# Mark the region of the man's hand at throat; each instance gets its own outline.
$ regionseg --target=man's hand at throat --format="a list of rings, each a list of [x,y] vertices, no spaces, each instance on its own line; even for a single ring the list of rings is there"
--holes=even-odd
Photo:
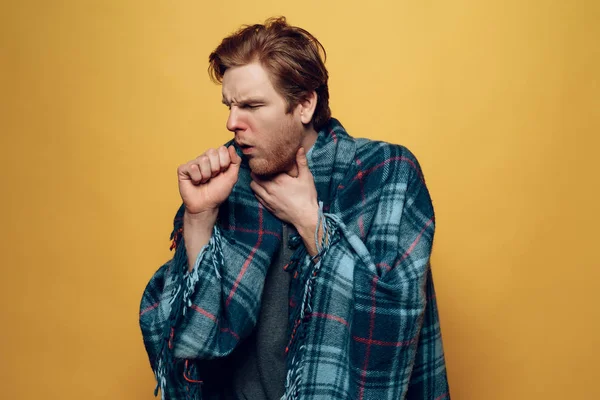
[[[313,257],[317,252],[314,235],[318,219],[318,199],[313,176],[308,166],[305,150],[301,147],[296,154],[296,163],[297,171],[286,172],[264,179],[252,173],[250,186],[259,202],[280,220],[293,225],[301,236],[309,254]],[[323,234],[319,231],[319,237]]]

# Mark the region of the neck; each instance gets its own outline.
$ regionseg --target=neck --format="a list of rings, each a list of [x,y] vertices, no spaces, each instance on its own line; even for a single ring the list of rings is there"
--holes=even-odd
[[[304,148],[306,155],[317,140],[318,134],[312,127],[312,124],[311,127],[305,130],[305,133],[300,144],[300,146]],[[291,164],[289,169],[285,172],[289,175],[294,177],[298,177],[298,170],[297,166],[296,159],[294,159],[292,164]]]
[[[307,129],[302,140],[301,145],[305,150],[307,152],[310,150],[316,141],[318,134],[314,129],[311,124],[310,128]]]

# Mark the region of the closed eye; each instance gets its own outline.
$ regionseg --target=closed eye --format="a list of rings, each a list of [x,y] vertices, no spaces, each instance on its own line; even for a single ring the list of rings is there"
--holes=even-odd
[[[253,110],[257,109],[262,105],[256,104],[239,104],[239,107],[242,109],[246,109]]]
[[[255,110],[263,106],[264,104],[260,102],[241,102],[237,103],[235,102],[232,104],[227,101],[223,98],[222,103],[230,110],[231,110],[232,106],[236,106],[241,109],[251,110]]]

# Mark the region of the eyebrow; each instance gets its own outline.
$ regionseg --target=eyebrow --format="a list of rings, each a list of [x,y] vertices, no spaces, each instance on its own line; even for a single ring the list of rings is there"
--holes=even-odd
[[[241,100],[234,102],[237,104],[248,104],[261,103],[265,103],[265,100],[258,98],[248,98],[244,99],[242,98]],[[227,106],[231,105],[230,104],[225,98],[222,98],[222,103]]]

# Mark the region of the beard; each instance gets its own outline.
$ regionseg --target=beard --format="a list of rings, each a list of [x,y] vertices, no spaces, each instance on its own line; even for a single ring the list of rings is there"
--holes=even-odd
[[[295,169],[296,163],[296,154],[301,145],[302,139],[302,131],[293,125],[291,122],[284,123],[277,133],[273,135],[269,143],[262,143],[260,144],[256,155],[250,155],[248,160],[251,171],[257,175],[264,177],[270,177],[285,172],[289,172]]]
[[[268,160],[264,158],[249,158],[249,164],[250,168],[253,173],[264,178],[268,178],[284,172],[288,172],[294,169],[295,161],[295,151],[291,155],[277,154],[271,156]]]

